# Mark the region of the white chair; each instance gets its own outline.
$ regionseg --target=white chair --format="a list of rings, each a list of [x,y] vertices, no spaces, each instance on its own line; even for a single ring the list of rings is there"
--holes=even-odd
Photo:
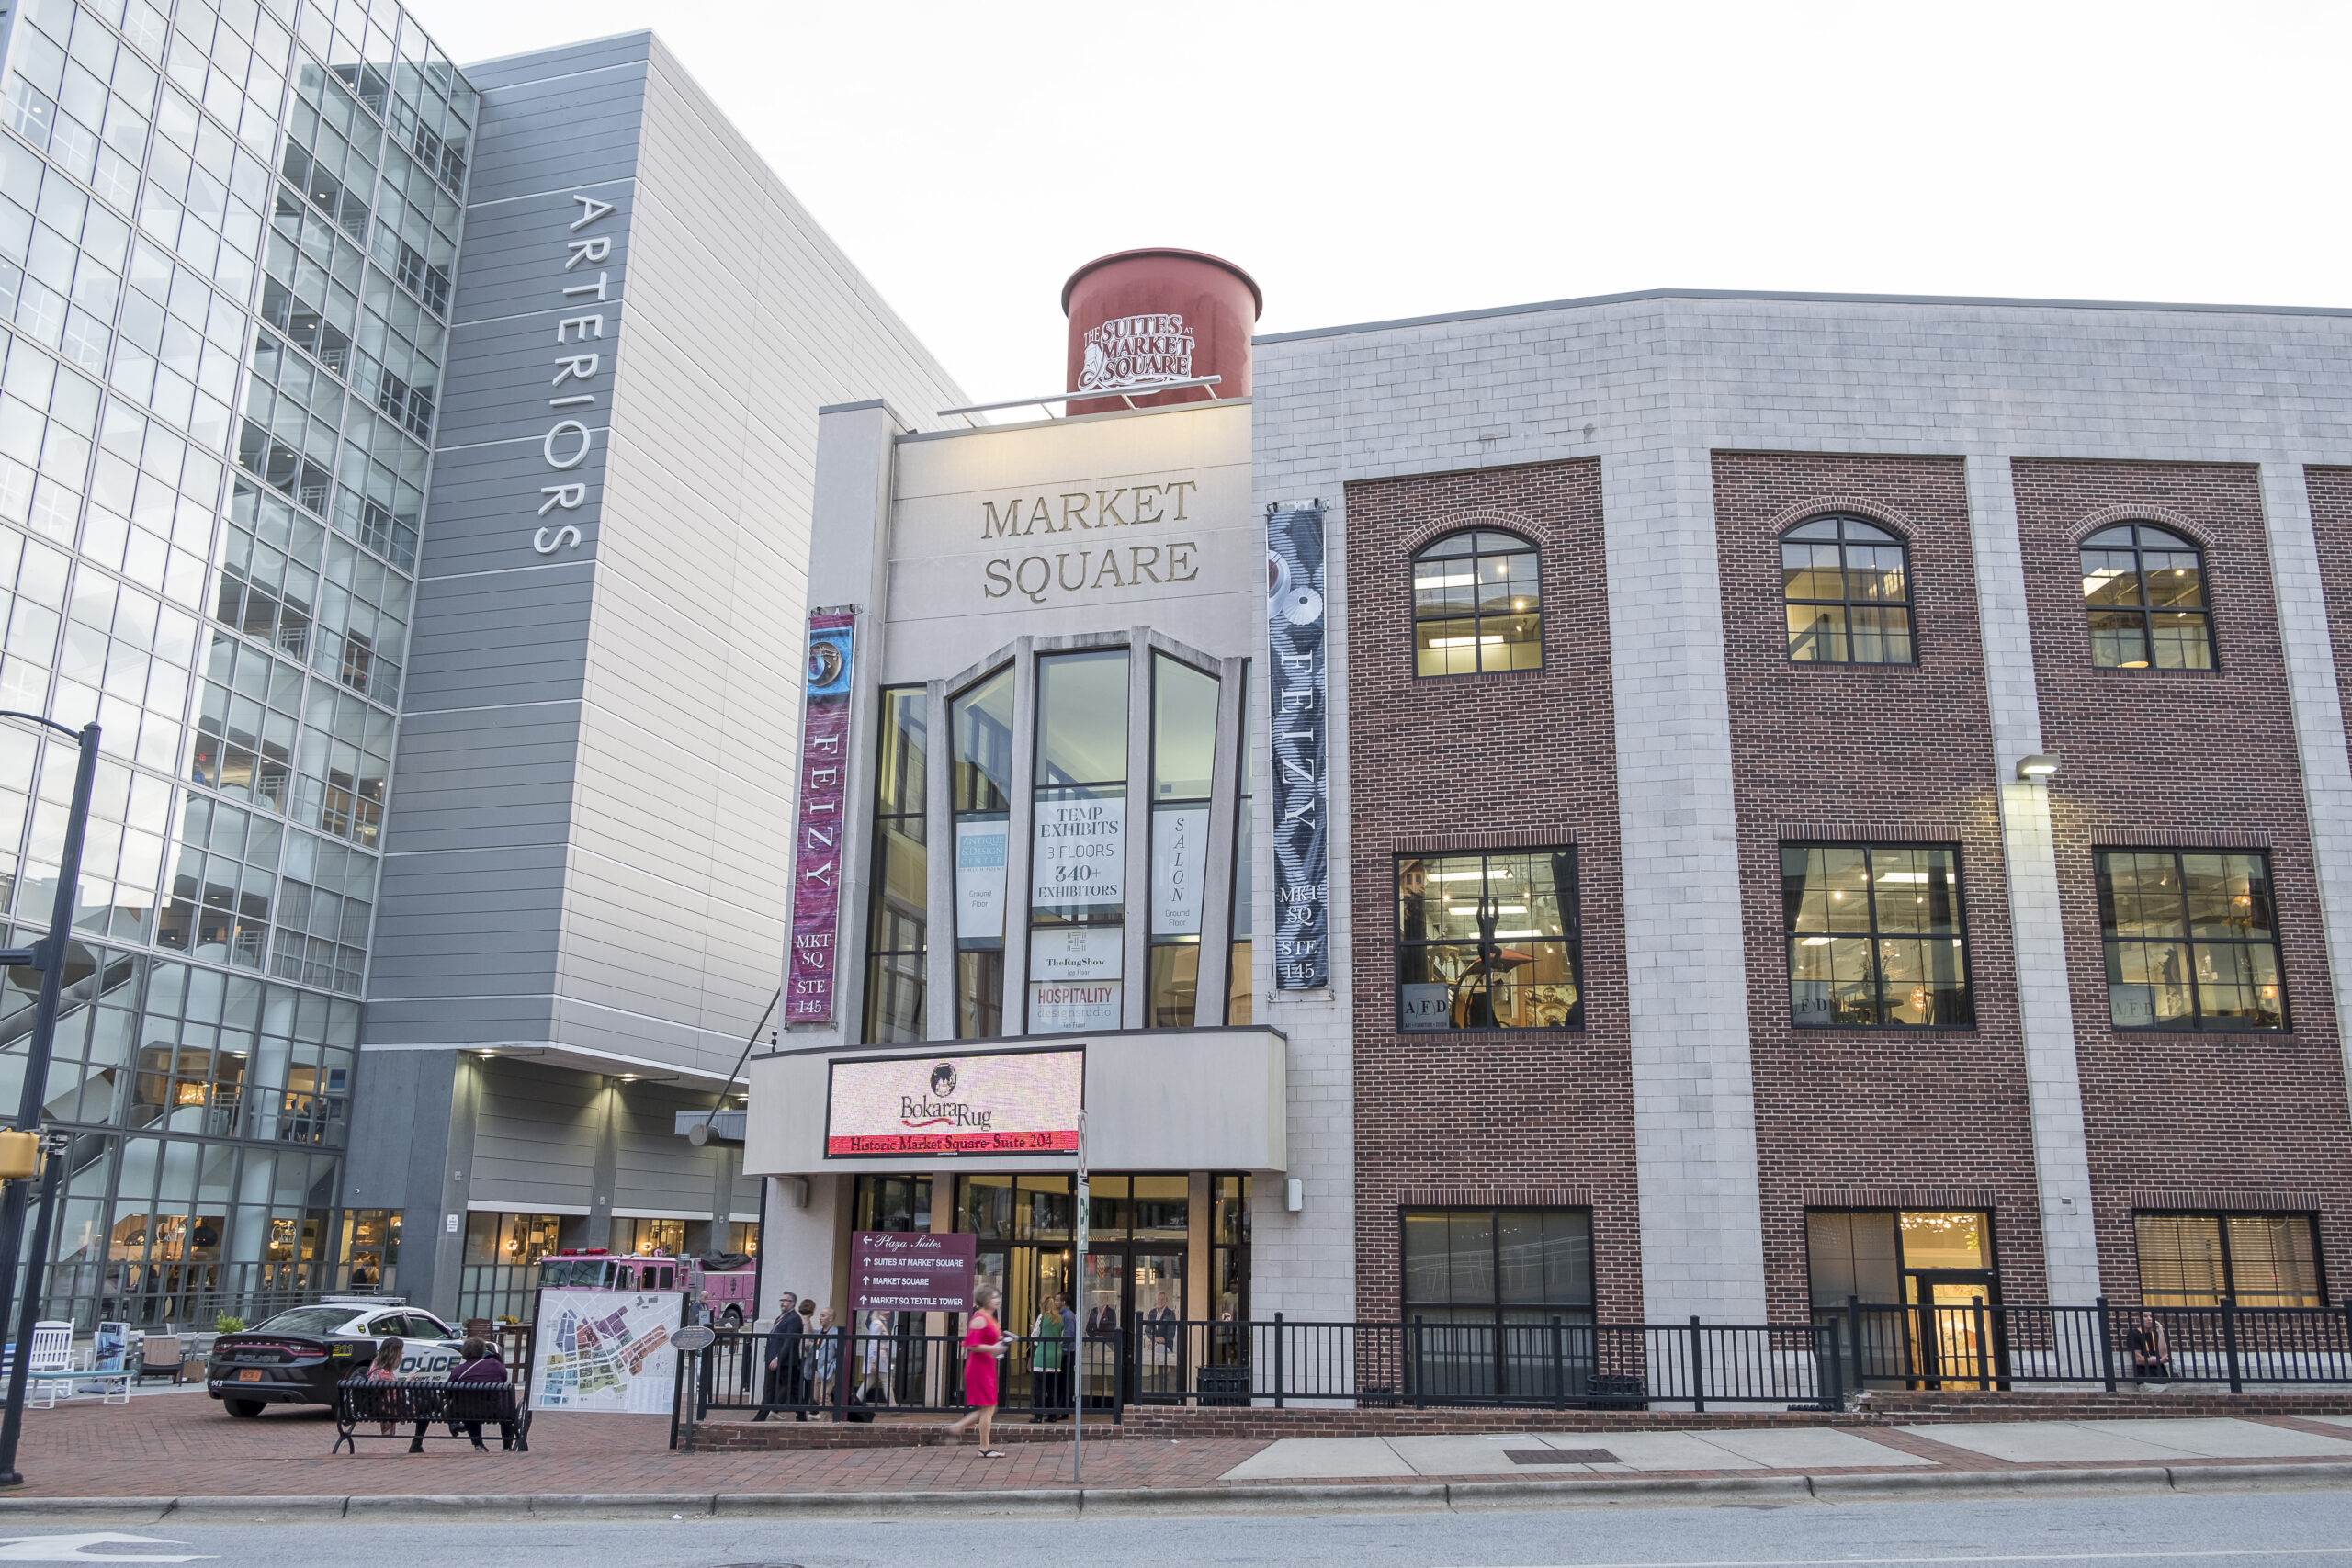
[[[80,1375],[73,1366],[73,1323],[66,1321],[41,1320],[36,1323],[28,1371],[28,1406],[53,1408],[61,1382],[70,1396],[74,1379]]]

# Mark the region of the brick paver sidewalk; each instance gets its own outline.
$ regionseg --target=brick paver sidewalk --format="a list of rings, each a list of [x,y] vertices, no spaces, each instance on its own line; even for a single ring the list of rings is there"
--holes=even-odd
[[[145,1397],[123,1406],[77,1401],[26,1413],[18,1467],[28,1483],[17,1495],[80,1496],[293,1495],[963,1490],[1068,1486],[1068,1443],[1009,1444],[1005,1460],[982,1460],[977,1447],[837,1450],[682,1455],[668,1449],[668,1416],[542,1413],[535,1418],[528,1454],[480,1453],[461,1442],[433,1441],[417,1456],[395,1439],[362,1439],[359,1454],[331,1454],[336,1427],[325,1408],[276,1407],[253,1419],[233,1419],[202,1392]],[[1266,1445],[1246,1440],[1087,1443],[1084,1479],[1089,1486],[1204,1486]]]
[[[1068,1441],[1013,1441],[1004,1459],[982,1460],[976,1446],[672,1452],[667,1416],[543,1414],[535,1420],[530,1454],[479,1453],[463,1444],[438,1440],[415,1456],[399,1439],[365,1439],[357,1455],[332,1453],[335,1426],[324,1409],[274,1409],[254,1419],[236,1420],[199,1392],[142,1397],[125,1406],[77,1402],[27,1413],[18,1465],[28,1483],[14,1497],[141,1497],[795,1494],[1046,1490],[1070,1486]],[[1272,1445],[1260,1438],[1111,1438],[1089,1441],[1084,1479],[1088,1489],[1206,1487]],[[1846,1427],[1839,1429],[1887,1450],[1887,1465],[1839,1466],[1842,1474],[1899,1469],[1911,1475],[2079,1468],[2084,1463],[2006,1461],[1910,1428]],[[2352,1438],[2352,1427],[2283,1416],[2239,1418],[2230,1426],[2336,1439]],[[1333,1475],[1314,1484],[1367,1484],[1423,1480],[1410,1473]],[[1649,1477],[1772,1474],[1751,1467],[1744,1472],[1646,1472]],[[2241,1462],[2216,1457],[2184,1461],[2197,1467]],[[1556,1474],[1541,1479],[1573,1486],[1575,1478]],[[2339,1450],[2334,1439],[2301,1449]]]

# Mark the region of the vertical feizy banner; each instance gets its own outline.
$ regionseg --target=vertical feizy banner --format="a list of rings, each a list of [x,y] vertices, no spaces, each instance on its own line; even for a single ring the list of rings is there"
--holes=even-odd
[[[788,1022],[825,1022],[833,1017],[840,896],[840,846],[842,840],[853,663],[853,612],[832,611],[809,614],[795,858],[791,944],[787,961],[784,1019]]]
[[[1274,967],[1278,989],[1317,989],[1329,985],[1326,773],[1327,742],[1323,512],[1319,503],[1310,508],[1288,511],[1268,508],[1270,675],[1276,938]]]

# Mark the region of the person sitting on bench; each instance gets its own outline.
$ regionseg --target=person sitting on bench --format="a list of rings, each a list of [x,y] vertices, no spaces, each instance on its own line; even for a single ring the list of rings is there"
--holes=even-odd
[[[478,1337],[466,1339],[461,1347],[462,1363],[449,1374],[454,1398],[458,1384],[503,1386],[510,1382],[509,1372],[490,1342]],[[482,1423],[479,1418],[452,1422],[453,1429],[462,1429],[478,1450],[487,1451],[482,1437]],[[503,1450],[514,1449],[514,1423],[503,1418],[499,1422]],[[486,1403],[474,1408],[488,1408]]]

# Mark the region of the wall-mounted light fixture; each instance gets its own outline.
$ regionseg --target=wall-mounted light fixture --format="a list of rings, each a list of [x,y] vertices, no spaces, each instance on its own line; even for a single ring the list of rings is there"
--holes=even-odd
[[[2037,754],[2023,756],[2017,764],[2017,777],[2025,782],[2046,781],[2059,771],[2062,760],[2058,754]]]
[[[1305,1196],[1303,1179],[1285,1179],[1284,1194],[1284,1206],[1289,1213],[1303,1212]]]

